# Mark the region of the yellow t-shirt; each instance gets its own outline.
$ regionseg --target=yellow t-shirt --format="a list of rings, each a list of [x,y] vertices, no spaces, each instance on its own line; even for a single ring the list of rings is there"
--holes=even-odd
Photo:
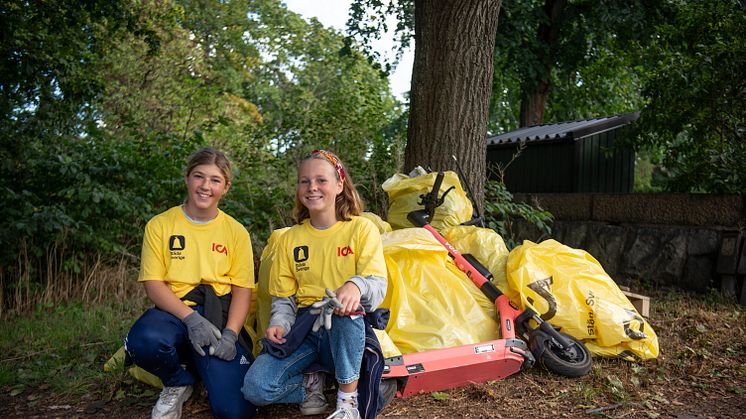
[[[138,282],[156,280],[165,282],[179,299],[200,284],[209,284],[214,288],[216,295],[221,296],[230,293],[232,285],[247,288],[254,288],[254,274],[252,249],[249,235],[245,227],[230,216],[219,210],[218,217],[205,224],[194,223],[187,218],[180,206],[176,206],[152,218],[146,225],[141,258],[141,267]]]
[[[314,229],[308,219],[292,227],[282,235],[270,274],[269,294],[279,297],[295,296],[298,307],[306,307],[323,298],[326,288],[333,290],[337,289],[353,276],[358,275],[363,277],[372,275],[386,278],[387,273],[380,234],[374,223],[364,217],[352,217],[351,221],[339,221],[329,228],[324,230]]]

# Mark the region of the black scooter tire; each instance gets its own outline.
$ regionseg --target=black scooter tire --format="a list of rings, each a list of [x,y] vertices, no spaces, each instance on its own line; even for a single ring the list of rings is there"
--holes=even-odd
[[[548,370],[562,376],[573,378],[581,377],[589,372],[592,366],[592,356],[590,352],[583,343],[571,336],[564,333],[558,332],[572,344],[568,349],[562,349],[548,334],[537,330],[532,335],[529,342],[531,351],[539,362]]]
[[[388,405],[395,398],[398,387],[397,379],[385,379],[381,380],[380,387],[380,391],[383,396],[384,402],[384,406]]]

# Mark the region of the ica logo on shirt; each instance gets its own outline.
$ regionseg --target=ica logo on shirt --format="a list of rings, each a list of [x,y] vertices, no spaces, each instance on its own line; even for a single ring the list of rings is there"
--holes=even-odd
[[[354,253],[350,246],[344,246],[342,247],[338,247],[337,250],[337,256],[347,256],[353,254],[355,254]]]
[[[227,247],[221,244],[212,243],[212,250],[213,252],[222,253],[226,255],[227,256],[228,255],[228,251]]]

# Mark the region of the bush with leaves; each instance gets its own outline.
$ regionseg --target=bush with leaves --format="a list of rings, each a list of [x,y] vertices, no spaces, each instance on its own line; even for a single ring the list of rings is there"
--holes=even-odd
[[[648,70],[644,83],[643,94],[646,100],[640,119],[635,125],[640,133],[635,146],[649,150],[659,167],[658,181],[666,190],[679,192],[746,193],[746,81],[743,70],[746,64],[746,11],[741,1],[729,0],[725,1],[675,1],[675,11],[665,24],[658,25],[656,41],[645,50]]]
[[[520,238],[516,237],[513,228],[515,221],[520,218],[532,224],[542,233],[547,235],[551,234],[551,224],[553,217],[551,213],[538,207],[534,207],[526,203],[516,203],[513,196],[501,181],[488,180],[486,186],[485,211],[485,220],[488,227],[498,232],[505,242],[509,250],[520,244]]]

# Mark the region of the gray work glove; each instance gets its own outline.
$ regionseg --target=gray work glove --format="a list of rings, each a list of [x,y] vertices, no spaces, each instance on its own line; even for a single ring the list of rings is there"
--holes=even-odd
[[[236,333],[229,328],[225,328],[222,333],[222,336],[216,345],[209,346],[209,354],[226,361],[232,361],[236,355],[236,344],[238,337]]]
[[[221,337],[220,331],[211,323],[196,311],[183,318],[183,322],[187,327],[189,339],[197,353],[204,357],[205,353],[202,347],[216,345]]]
[[[318,315],[313,325],[312,329],[314,332],[318,331],[323,324],[326,330],[330,330],[332,325],[332,316],[335,309],[344,307],[337,298],[335,293],[327,288],[325,290],[327,295],[321,300],[311,305],[310,313]]]

